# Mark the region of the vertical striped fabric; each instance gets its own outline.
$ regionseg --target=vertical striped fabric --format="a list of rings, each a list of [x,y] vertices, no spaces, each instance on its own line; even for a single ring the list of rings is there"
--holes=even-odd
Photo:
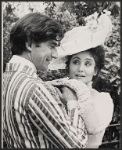
[[[85,148],[87,139],[87,135],[84,126],[83,122],[80,117],[77,116],[77,109],[73,109],[69,115],[65,109],[65,108],[61,102],[54,88],[50,85],[45,83],[37,77],[35,71],[29,66],[21,64],[13,63],[7,63],[6,70],[3,75],[3,137],[6,142],[8,147],[13,148]],[[74,123],[73,116],[76,122]]]

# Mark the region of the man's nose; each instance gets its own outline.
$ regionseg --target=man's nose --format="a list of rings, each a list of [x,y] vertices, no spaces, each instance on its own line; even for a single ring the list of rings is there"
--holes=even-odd
[[[53,49],[52,52],[52,58],[53,58],[57,59],[58,57],[57,49]]]

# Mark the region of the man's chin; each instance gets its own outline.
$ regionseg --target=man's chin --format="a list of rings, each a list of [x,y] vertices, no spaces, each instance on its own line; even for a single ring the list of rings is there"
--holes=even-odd
[[[40,71],[43,72],[47,72],[49,70],[47,65],[46,67],[40,68]]]
[[[40,68],[42,69],[38,69],[38,73],[42,76],[48,72],[48,68]]]

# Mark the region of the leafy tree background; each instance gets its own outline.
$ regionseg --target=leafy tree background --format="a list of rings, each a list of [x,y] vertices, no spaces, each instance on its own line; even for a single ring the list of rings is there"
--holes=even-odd
[[[101,70],[100,74],[95,83],[93,86],[99,91],[109,92],[113,98],[115,107],[114,112],[113,118],[111,124],[119,124],[120,122],[120,3],[118,2],[105,1],[101,2],[91,1],[86,1],[70,2],[66,1],[58,2],[52,1],[48,2],[44,1],[45,2],[4,2],[3,5],[3,60],[3,72],[5,68],[5,64],[10,60],[11,56],[10,45],[9,40],[9,36],[12,25],[18,20],[20,16],[18,16],[16,12],[19,10],[21,10],[23,15],[30,12],[40,12],[47,15],[52,18],[59,22],[63,27],[64,32],[65,32],[71,29],[76,26],[83,26],[86,24],[85,19],[88,16],[94,13],[94,12],[98,12],[100,14],[105,9],[110,11],[111,12],[111,16],[113,27],[112,33],[110,37],[105,41],[104,46],[106,54],[105,65],[105,67]],[[111,128],[113,129],[107,129],[104,137],[103,142],[106,141],[111,143],[111,141],[115,141],[120,139],[120,131],[119,126],[115,126]],[[66,70],[57,70],[51,71],[49,70],[47,74],[42,74],[39,70],[38,72],[39,76],[45,80],[45,81],[63,77],[66,76]],[[117,148],[119,147],[119,143],[115,142],[114,144],[110,144],[102,145],[101,147],[107,147]],[[39,4],[43,3],[45,6],[43,11],[40,9],[42,5]],[[22,11],[22,6],[26,7],[24,11]]]

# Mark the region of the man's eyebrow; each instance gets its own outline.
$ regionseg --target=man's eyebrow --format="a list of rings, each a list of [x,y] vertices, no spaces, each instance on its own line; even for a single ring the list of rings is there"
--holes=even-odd
[[[58,46],[58,43],[60,42],[56,41],[50,41],[50,44],[56,46]]]

